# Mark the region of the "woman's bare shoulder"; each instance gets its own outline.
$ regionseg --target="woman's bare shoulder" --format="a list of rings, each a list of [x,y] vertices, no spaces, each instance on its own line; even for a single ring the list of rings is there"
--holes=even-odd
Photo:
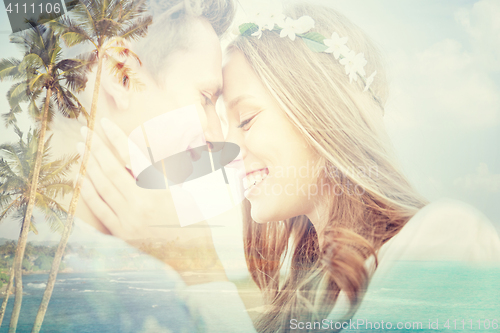
[[[443,198],[430,203],[423,208],[405,225],[401,231],[382,248],[380,253],[382,257],[398,260],[441,260],[464,261],[500,261],[500,239],[495,228],[489,219],[475,207],[458,200]]]

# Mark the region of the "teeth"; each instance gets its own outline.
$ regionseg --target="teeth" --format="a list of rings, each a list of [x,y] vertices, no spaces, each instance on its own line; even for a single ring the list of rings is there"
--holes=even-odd
[[[259,172],[254,172],[243,179],[243,185],[245,189],[248,189],[256,185],[268,177],[267,173],[264,171],[257,171]]]
[[[250,175],[246,178],[248,178],[248,182],[250,186],[255,184],[255,178],[253,174]]]
[[[263,179],[261,175],[260,174],[256,174],[258,175],[255,175],[255,179],[257,183],[261,182]]]

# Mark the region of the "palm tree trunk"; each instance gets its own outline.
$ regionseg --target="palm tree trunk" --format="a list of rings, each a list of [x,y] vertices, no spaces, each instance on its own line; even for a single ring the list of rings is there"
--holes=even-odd
[[[14,269],[15,268],[11,267],[10,274],[10,279],[5,292],[6,292],[4,300],[0,309],[0,327],[1,327],[6,309],[8,301],[12,288],[14,280]]]
[[[99,54],[96,77],[90,114],[88,122],[88,127],[90,130],[86,139],[86,145],[79,173],[68,212],[68,216],[66,222],[65,227],[52,264],[46,288],[32,329],[32,333],[37,333],[40,331],[44,318],[53,290],[59,268],[60,263],[72,229],[76,208],[80,195],[81,186],[86,173],[86,168],[88,163],[93,133],[95,125],[96,111],[100,87],[100,81],[103,63],[103,57],[99,49]]]
[[[11,291],[14,284],[14,280],[15,276],[14,271],[15,273],[14,266],[14,262],[10,270],[10,277],[9,282],[6,289],[6,294],[0,310],[0,327],[1,327],[5,313]],[[19,242],[21,238],[22,233],[21,229],[18,241]]]
[[[16,255],[14,261],[15,287],[15,300],[10,322],[9,333],[14,333],[16,332],[22,301],[22,263],[24,256],[31,219],[34,207],[38,184],[38,180],[41,167],[44,148],[50,99],[52,95],[52,90],[49,86],[47,90],[46,97],[41,124],[41,128],[39,136],[35,164],[32,176],[32,180],[28,204],[26,210],[26,214],[24,218],[20,236],[16,250]]]

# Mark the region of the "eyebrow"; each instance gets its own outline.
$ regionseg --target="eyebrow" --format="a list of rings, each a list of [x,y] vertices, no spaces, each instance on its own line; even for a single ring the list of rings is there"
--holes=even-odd
[[[213,91],[212,97],[217,97],[217,98],[221,95],[223,90],[223,86],[221,82],[218,80],[214,79],[212,80],[208,80],[200,83],[200,89],[204,90],[211,93]]]
[[[217,89],[214,95],[214,97],[217,97],[218,98],[221,94],[222,96],[223,88],[221,84],[217,84]]]

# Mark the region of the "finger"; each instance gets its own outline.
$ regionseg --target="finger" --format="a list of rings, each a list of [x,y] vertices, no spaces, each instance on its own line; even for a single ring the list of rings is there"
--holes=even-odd
[[[87,174],[92,182],[93,186],[98,194],[108,205],[114,211],[116,215],[127,206],[127,201],[117,188],[113,185],[109,178],[103,173],[100,166],[92,154],[90,154],[87,166]],[[77,149],[80,153],[84,148],[84,144],[80,142],[77,145]]]
[[[128,145],[128,138],[124,132],[115,124],[107,118],[101,118],[101,126],[109,141],[113,146],[119,155],[122,160],[125,164],[130,166],[130,159]]]
[[[102,141],[96,133],[94,132],[92,143],[91,155],[93,155],[104,175],[118,190],[124,198],[130,199],[129,194],[133,192],[136,187],[136,183],[135,180],[120,162],[116,158],[114,154],[110,150]],[[89,129],[86,127],[82,127],[81,133],[85,138]]]
[[[119,221],[113,210],[107,205],[97,193],[92,183],[86,178],[83,179],[81,190],[81,196],[91,211],[104,226],[113,234],[117,233],[121,226]]]

